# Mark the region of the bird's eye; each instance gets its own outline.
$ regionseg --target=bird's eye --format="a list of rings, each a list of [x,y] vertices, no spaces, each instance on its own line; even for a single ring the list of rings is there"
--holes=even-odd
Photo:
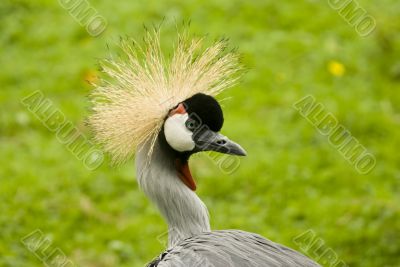
[[[192,119],[188,119],[185,124],[187,129],[191,130],[191,131],[195,130],[198,126],[198,122],[196,120]]]

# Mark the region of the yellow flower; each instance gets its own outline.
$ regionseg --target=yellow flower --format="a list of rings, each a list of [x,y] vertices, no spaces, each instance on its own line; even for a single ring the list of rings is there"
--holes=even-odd
[[[344,75],[345,71],[345,67],[342,63],[333,60],[328,63],[328,70],[333,76],[340,77]]]
[[[83,80],[90,84],[93,84],[98,82],[98,79],[97,72],[93,70],[89,70],[85,71],[83,79],[85,79]]]

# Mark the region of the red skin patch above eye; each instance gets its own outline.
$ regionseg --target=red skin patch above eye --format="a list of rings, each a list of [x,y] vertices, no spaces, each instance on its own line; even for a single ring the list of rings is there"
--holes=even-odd
[[[181,103],[177,106],[178,107],[174,109],[169,112],[169,116],[172,116],[176,114],[183,114],[187,113],[185,108],[183,104]]]

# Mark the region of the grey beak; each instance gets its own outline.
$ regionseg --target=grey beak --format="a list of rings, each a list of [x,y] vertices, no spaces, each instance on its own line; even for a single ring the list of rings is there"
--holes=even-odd
[[[195,132],[193,135],[193,139],[196,145],[196,152],[203,151],[214,151],[226,154],[237,155],[242,156],[246,156],[246,151],[238,144],[230,140],[225,136],[221,134],[206,128]]]

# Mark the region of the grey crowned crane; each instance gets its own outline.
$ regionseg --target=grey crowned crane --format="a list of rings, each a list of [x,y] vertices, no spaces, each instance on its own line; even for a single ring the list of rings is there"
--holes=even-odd
[[[101,65],[106,77],[97,84],[91,96],[93,107],[89,122],[93,129],[95,138],[112,157],[116,164],[126,161],[136,153],[136,169],[139,186],[147,196],[157,207],[168,224],[168,249],[148,265],[153,267],[180,266],[240,267],[249,266],[320,266],[296,251],[268,240],[256,234],[237,230],[211,230],[207,208],[195,192],[196,185],[189,168],[188,162],[191,155],[203,151],[211,151],[242,156],[246,154],[243,148],[220,133],[224,121],[222,109],[214,97],[237,81],[240,67],[237,54],[231,51],[226,51],[226,41],[218,41],[206,49],[202,48],[202,39],[190,38],[187,33],[180,34],[171,58],[167,59],[161,53],[159,31],[147,32],[142,46],[131,40],[122,40],[121,45],[123,56],[102,61]]]

